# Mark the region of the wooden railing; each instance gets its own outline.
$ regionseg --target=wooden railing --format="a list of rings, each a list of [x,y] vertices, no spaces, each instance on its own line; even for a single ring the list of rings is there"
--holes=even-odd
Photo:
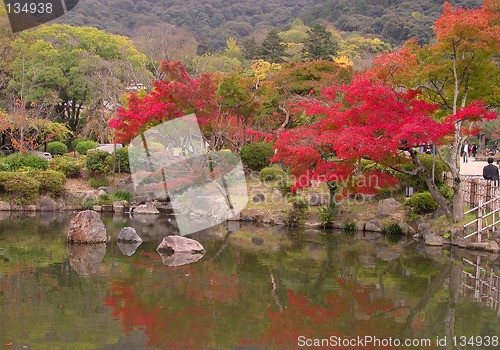
[[[493,268],[489,271],[482,267],[481,266],[481,258],[479,255],[475,263],[464,258],[463,260],[474,267],[474,273],[467,272],[463,269],[461,273],[461,294],[467,296],[473,297],[477,301],[491,308],[496,311],[498,310],[498,314],[500,317],[500,276],[494,273]]]
[[[496,196],[488,201],[483,203],[481,198],[479,202],[478,206],[471,209],[465,212],[464,215],[471,213],[476,212],[476,218],[470,222],[464,225],[464,231],[470,226],[475,225],[475,231],[469,234],[464,237],[466,239],[475,235],[477,235],[477,242],[481,242],[482,238],[483,232],[487,232],[490,228],[493,232],[500,223],[500,196]]]
[[[463,213],[466,215],[475,212],[475,219],[464,225],[464,230],[470,230],[470,226],[475,230],[467,235],[463,238],[468,238],[477,235],[477,242],[482,242],[482,234],[490,230],[495,230],[497,226],[500,226],[500,190],[497,182],[486,180],[481,176],[467,176],[461,175],[461,183],[463,191],[463,198],[464,206],[473,208]],[[451,187],[453,179],[448,173],[445,177],[445,180]]]
[[[482,177],[476,176],[461,176],[461,183],[463,191],[463,196],[464,206],[474,207],[478,207],[481,200],[483,204],[487,202],[496,197],[499,192],[499,188],[497,183],[483,179]]]

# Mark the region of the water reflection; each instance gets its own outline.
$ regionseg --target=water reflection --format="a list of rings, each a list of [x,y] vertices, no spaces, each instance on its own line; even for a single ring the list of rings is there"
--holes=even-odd
[[[378,234],[346,236],[340,232],[323,233],[243,225],[236,231],[222,226],[194,236],[206,249],[205,257],[183,266],[170,256],[163,257],[156,252],[159,241],[174,228],[163,218],[156,224],[138,222],[125,217],[105,217],[105,224],[113,241],[86,252],[69,249],[64,241],[69,217],[56,216],[51,221],[13,217],[0,222],[0,341],[20,348],[24,343],[42,349],[298,349],[298,337],[315,338],[369,336],[381,338],[434,339],[438,337],[500,335],[498,283],[500,262],[497,256],[455,249],[429,248],[407,239],[390,243]],[[132,256],[124,255],[114,238],[124,226],[133,226],[145,241]],[[92,246],[73,246],[77,248],[92,248]]]
[[[204,255],[204,254],[185,252],[175,252],[172,254],[168,254],[159,252],[162,262],[165,266],[174,267],[185,265],[199,261]]]
[[[140,242],[117,242],[117,245],[120,251],[126,256],[131,256],[135,253],[137,249],[142,243],[142,241]]]
[[[97,244],[67,244],[68,252],[68,260],[71,267],[78,275],[85,276],[91,275],[99,271],[99,267],[104,258],[106,251],[106,244],[102,243]]]

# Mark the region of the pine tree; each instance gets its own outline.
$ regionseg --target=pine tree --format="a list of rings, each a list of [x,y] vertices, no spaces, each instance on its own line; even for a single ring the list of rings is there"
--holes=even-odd
[[[283,62],[288,55],[287,52],[287,46],[283,42],[281,38],[277,29],[271,29],[268,33],[261,46],[261,51],[260,58],[272,63],[279,63]]]
[[[307,32],[308,36],[304,41],[304,48],[302,51],[302,56],[303,60],[309,61],[314,60],[332,60],[338,50],[338,44],[332,40],[332,33],[327,30],[326,27],[321,24],[317,23],[312,26]]]
[[[201,56],[205,54],[208,54],[213,53],[213,49],[209,39],[205,36],[202,36],[199,41],[199,43],[197,49],[197,55]]]
[[[245,60],[246,59],[250,60],[257,59],[261,50],[259,46],[256,42],[254,37],[250,39],[245,40],[242,44],[242,49]]]

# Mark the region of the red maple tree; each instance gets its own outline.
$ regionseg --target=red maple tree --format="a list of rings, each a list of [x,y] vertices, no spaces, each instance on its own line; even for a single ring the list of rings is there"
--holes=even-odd
[[[451,159],[442,158],[448,166],[452,176],[453,199],[451,203],[441,202],[431,188],[431,193],[451,218],[457,221],[464,217],[460,171],[460,152],[467,137],[479,131],[480,122],[496,118],[496,114],[489,111],[487,107],[497,104],[499,77],[499,69],[495,58],[500,46],[500,4],[498,0],[485,0],[484,5],[477,9],[454,8],[446,1],[442,14],[435,23],[436,41],[421,48],[415,40],[408,41],[402,49],[394,53],[379,56],[374,62],[370,71],[379,79],[401,89],[421,89],[423,98],[440,106],[440,118],[448,116],[441,125],[449,124],[453,130],[447,143],[451,150]]]
[[[439,143],[451,130],[449,123],[439,123],[432,118],[432,113],[437,109],[436,105],[427,103],[421,100],[417,91],[412,90],[397,92],[390,86],[379,82],[366,75],[360,75],[353,80],[351,85],[327,88],[323,92],[320,99],[313,99],[302,105],[307,114],[322,117],[317,123],[282,132],[275,142],[277,152],[273,160],[282,162],[292,169],[293,174],[297,176],[296,187],[310,186],[312,180],[326,182],[330,189],[330,208],[333,203],[333,197],[339,189],[346,193],[373,193],[382,188],[394,185],[396,181],[387,172],[364,169],[360,165],[360,159],[365,159],[394,168],[399,164],[412,161],[416,164],[416,171],[423,173],[427,171],[420,163],[413,148],[415,145],[428,142]]]
[[[161,61],[160,71],[165,75],[164,79],[155,81],[153,89],[149,94],[139,93],[133,93],[128,98],[126,108],[120,108],[116,117],[110,121],[110,127],[114,129],[117,142],[127,143],[133,138],[147,129],[160,123],[193,113],[196,115],[200,125],[207,125],[209,121],[218,115],[219,108],[217,103],[216,94],[217,87],[209,74],[203,74],[197,79],[190,77],[185,66],[179,62]]]

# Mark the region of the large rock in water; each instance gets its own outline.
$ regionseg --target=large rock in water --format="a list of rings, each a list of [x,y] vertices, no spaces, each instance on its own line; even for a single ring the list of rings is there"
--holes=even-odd
[[[106,243],[106,229],[98,213],[91,210],[86,210],[78,213],[70,222],[70,228],[67,237],[68,242],[73,243]]]
[[[175,252],[200,252],[204,251],[204,248],[198,241],[180,236],[172,235],[170,236],[166,236],[162,241],[158,247],[156,251],[169,251],[171,250]]]

